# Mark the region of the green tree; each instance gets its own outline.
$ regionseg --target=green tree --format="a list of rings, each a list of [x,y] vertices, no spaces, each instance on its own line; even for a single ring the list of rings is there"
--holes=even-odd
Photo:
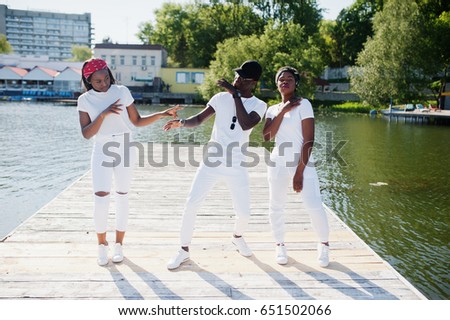
[[[318,32],[319,26],[322,16],[321,17],[322,9],[318,8],[317,0],[249,0],[261,14],[261,15],[265,21],[273,20],[282,24],[292,22],[300,25],[304,27],[304,35],[307,37]]]
[[[191,5],[186,6],[185,10],[181,4],[164,3],[161,9],[155,11],[156,25],[155,27],[149,22],[141,25],[141,29],[138,33],[138,38],[146,44],[156,43],[164,46],[167,50],[170,57],[181,66],[188,66],[186,51],[186,34],[185,25],[190,16],[192,9]]]
[[[423,31],[423,18],[415,1],[395,0],[388,0],[384,5],[384,9],[376,14],[374,20],[374,36],[367,41],[364,49],[358,56],[356,66],[353,70],[351,77],[352,88],[362,99],[373,105],[377,105],[388,102],[391,97],[400,101],[408,101],[418,97],[437,70],[435,64],[429,61],[428,52],[433,49],[429,47],[429,37]]]
[[[376,12],[382,10],[383,4],[383,0],[357,0],[348,8],[341,10],[341,11],[336,20],[336,24],[332,34],[336,47],[331,51],[337,56],[332,56],[333,67],[342,67],[346,65],[354,65],[358,54],[362,51],[364,44],[368,39],[368,38],[373,36],[373,18]]]
[[[424,17],[423,27],[428,40],[428,46],[430,50],[427,54],[428,60],[436,66],[434,67],[440,71],[435,78],[434,81],[429,84],[429,88],[435,93],[435,97],[438,105],[442,106],[445,98],[442,94],[445,90],[447,80],[450,76],[450,9],[448,2],[439,0],[423,0],[418,1],[419,7]]]
[[[8,42],[5,34],[0,34],[0,53],[5,54],[9,54],[13,52],[13,49],[9,42]]]
[[[234,76],[232,69],[238,67],[243,61],[251,59],[259,61],[263,67],[263,72],[260,82],[261,89],[275,89],[274,76],[278,68],[286,65],[290,65],[297,68],[302,74],[302,84],[299,89],[299,93],[306,96],[311,95],[314,91],[314,85],[312,79],[318,76],[322,71],[324,66],[324,62],[320,53],[320,49],[317,45],[318,37],[309,37],[307,41],[303,40],[305,30],[300,25],[290,22],[283,25],[277,24],[273,22],[269,22],[266,26],[263,34],[237,37],[228,39],[218,45],[214,60],[211,62],[210,71],[205,79],[204,83],[200,88],[200,92],[205,100],[221,89],[216,86],[216,80],[223,77],[231,81]]]
[[[138,37],[144,43],[158,43],[163,45],[167,50],[175,65],[186,67],[208,67],[216,50],[216,45],[229,37],[235,37],[241,35],[248,35],[262,32],[264,24],[262,18],[252,11],[250,7],[239,4],[227,3],[217,3],[207,4],[197,3],[183,6],[175,4],[165,3],[161,9],[155,12],[157,22],[154,26],[149,22],[141,25]]]
[[[72,52],[73,58],[72,58],[68,61],[74,61],[78,62],[85,61],[91,58],[92,56],[92,51],[89,47],[83,46],[73,46],[72,48]]]
[[[334,31],[336,27],[336,22],[329,20],[322,20],[319,29],[319,33],[322,39],[322,52],[326,65],[333,67],[337,67],[341,66],[341,54],[339,50],[337,41],[334,36]]]

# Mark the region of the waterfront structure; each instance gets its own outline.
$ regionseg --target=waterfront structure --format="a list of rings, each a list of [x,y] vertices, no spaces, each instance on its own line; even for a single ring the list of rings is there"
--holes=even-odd
[[[5,34],[15,53],[22,55],[45,55],[49,57],[50,61],[62,61],[72,57],[72,45],[82,46],[91,47],[92,37],[91,13],[78,14],[58,13],[50,12],[9,9],[7,5],[0,4],[0,33]]]
[[[55,76],[54,81],[53,90],[56,92],[73,92],[77,93],[82,91],[81,86],[82,88],[81,81],[81,69],[76,68],[72,67],[68,67],[60,72]],[[74,95],[77,96],[77,94]]]
[[[22,78],[29,72],[26,70],[21,68],[10,66],[6,66],[0,69],[0,92],[4,91],[5,90],[22,90]]]
[[[59,73],[55,70],[38,66],[27,73],[22,79],[23,89],[32,89],[43,90],[48,91],[53,85],[54,77]]]
[[[81,78],[81,68],[67,67],[64,70],[60,71],[40,66],[35,66],[30,70],[13,66],[5,66],[0,69],[0,99],[5,100],[28,100],[32,99],[41,100],[45,100],[57,98],[77,98],[82,89]]]
[[[0,67],[5,66],[11,66],[18,67],[24,69],[30,70],[37,66],[40,66],[46,68],[53,69],[58,71],[62,71],[68,67],[72,67],[74,68],[81,69],[83,62],[63,61],[51,61],[49,57],[44,55],[39,56],[33,55],[20,55],[15,53],[13,54],[0,54]]]

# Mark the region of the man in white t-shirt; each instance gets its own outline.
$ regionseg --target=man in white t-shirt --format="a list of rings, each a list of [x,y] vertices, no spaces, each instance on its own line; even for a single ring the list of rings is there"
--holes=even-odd
[[[227,91],[213,96],[201,112],[189,118],[169,121],[164,127],[165,131],[183,126],[190,128],[200,125],[215,114],[215,120],[206,156],[197,171],[188,196],[183,215],[180,236],[181,248],[168,264],[168,269],[175,269],[190,258],[189,247],[193,235],[196,213],[209,192],[219,180],[224,180],[231,192],[236,219],[232,241],[241,255],[248,257],[252,255],[252,251],[247,245],[242,235],[247,228],[250,216],[250,196],[249,179],[247,168],[241,164],[246,160],[242,149],[247,147],[251,131],[262,119],[266,110],[266,103],[251,94],[262,74],[262,69],[258,61],[250,60],[245,62],[238,68],[233,70],[237,73],[232,84],[223,79],[218,80],[217,84]]]

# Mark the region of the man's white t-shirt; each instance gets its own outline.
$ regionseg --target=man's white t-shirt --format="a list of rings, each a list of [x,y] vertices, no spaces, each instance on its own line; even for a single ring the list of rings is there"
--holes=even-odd
[[[295,169],[300,158],[301,148],[303,143],[302,124],[302,120],[309,118],[314,118],[313,110],[310,101],[306,99],[302,99],[301,104],[285,114],[275,138],[275,144],[271,154],[271,160],[276,163],[277,166],[286,166]],[[280,112],[284,103],[279,103],[279,104],[269,107],[265,115],[266,119],[274,119]],[[312,162],[314,161],[311,154],[309,161]]]
[[[126,108],[132,104],[134,100],[128,88],[121,85],[114,85],[113,83],[107,92],[98,92],[92,89],[81,95],[78,99],[77,110],[80,111],[87,112],[92,122],[99,116],[99,114],[103,111],[119,99],[120,99],[117,103],[122,104],[120,114],[111,114],[104,118],[103,122],[99,130],[95,136],[94,139],[106,138],[116,134],[131,133],[131,123]]]
[[[209,154],[215,156],[210,158],[212,162],[219,161],[224,165],[229,166],[239,166],[247,159],[242,152],[242,148],[248,147],[249,139],[252,129],[244,131],[237,120],[236,109],[235,100],[231,94],[227,92],[222,92],[213,96],[207,104],[215,110],[215,120],[210,140],[211,147],[209,149]],[[240,98],[247,113],[256,112],[262,120],[267,106],[265,102],[254,96],[250,98]],[[233,130],[230,128],[233,122],[233,117],[236,117],[235,125]]]

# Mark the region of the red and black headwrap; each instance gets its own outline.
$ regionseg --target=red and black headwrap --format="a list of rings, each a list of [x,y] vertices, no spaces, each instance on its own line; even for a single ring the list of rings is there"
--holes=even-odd
[[[91,60],[87,62],[83,69],[83,75],[86,80],[87,80],[90,75],[97,71],[106,69],[108,68],[107,64],[104,60],[100,59],[91,59]]]

